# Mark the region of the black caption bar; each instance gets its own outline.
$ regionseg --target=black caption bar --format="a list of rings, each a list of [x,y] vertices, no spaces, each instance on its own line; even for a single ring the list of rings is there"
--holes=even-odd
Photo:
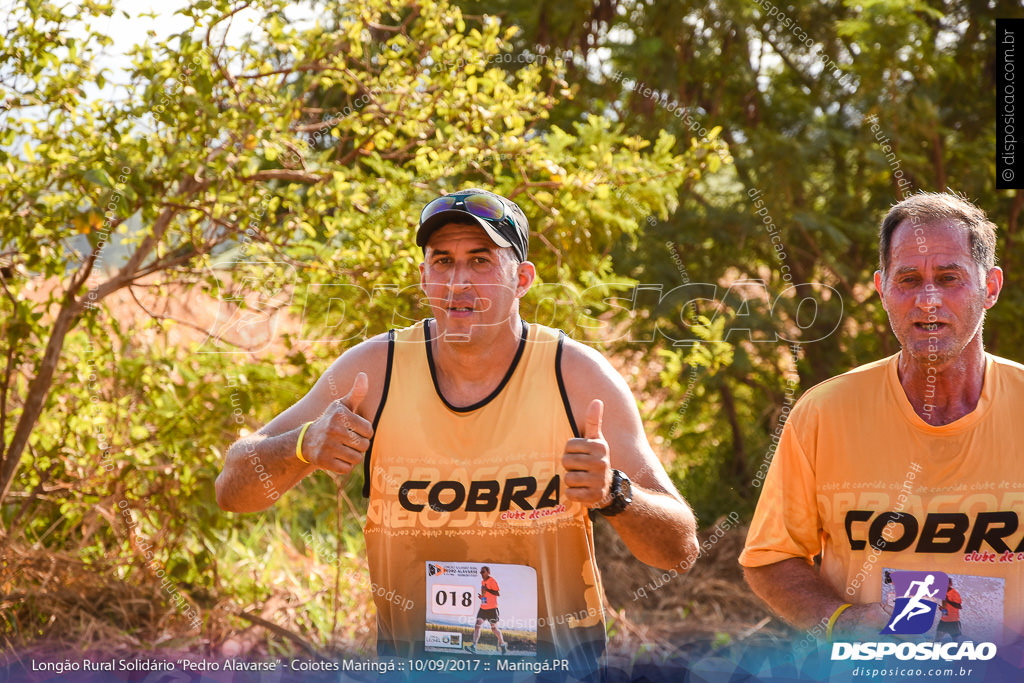
[[[998,18],[996,24],[996,157],[997,189],[1024,189],[1024,149],[1021,144],[1024,140],[1024,131],[1019,123],[1023,118],[1019,116],[1015,98],[1018,87],[1024,87],[1024,80],[1021,76],[1024,67],[1021,56],[1024,45],[1024,19],[1008,19]]]

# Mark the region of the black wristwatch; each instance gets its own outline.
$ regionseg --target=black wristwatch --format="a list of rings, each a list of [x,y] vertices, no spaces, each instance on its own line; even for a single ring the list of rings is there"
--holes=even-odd
[[[627,475],[616,469],[612,469],[612,481],[610,489],[611,502],[606,506],[596,510],[601,514],[607,516],[613,516],[617,515],[627,508],[632,501],[632,487],[631,482]]]

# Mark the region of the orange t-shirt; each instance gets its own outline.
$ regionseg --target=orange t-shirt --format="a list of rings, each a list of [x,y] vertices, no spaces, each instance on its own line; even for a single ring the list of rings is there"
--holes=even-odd
[[[843,600],[857,604],[880,602],[886,570],[940,571],[960,577],[958,588],[974,584],[989,591],[994,605],[983,620],[989,633],[1005,642],[1024,636],[1024,458],[1020,458],[1024,434],[1021,406],[1024,402],[1024,366],[987,353],[983,387],[976,409],[950,424],[931,425],[916,413],[899,382],[897,354],[825,381],[804,393],[791,412],[770,465],[739,563],[755,568],[799,556],[809,564],[821,553],[821,577]]]
[[[941,621],[946,622],[955,622],[959,621],[960,608],[954,606],[951,602],[962,604],[962,600],[960,594],[955,589],[951,588],[947,591],[946,601],[943,605],[947,612],[941,616]]]
[[[497,608],[497,597],[494,593],[488,592],[491,590],[496,591],[500,591],[499,587],[496,581],[493,577],[489,577],[481,583],[481,595],[482,595],[480,609],[492,609]]]

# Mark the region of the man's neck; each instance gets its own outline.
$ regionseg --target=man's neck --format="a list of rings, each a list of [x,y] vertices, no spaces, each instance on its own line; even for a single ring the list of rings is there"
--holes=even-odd
[[[905,352],[901,352],[898,363],[898,374],[901,386],[915,411],[922,419],[934,426],[947,425],[975,410],[980,399],[984,381],[986,360],[980,340],[971,341],[960,355],[946,363],[921,363]]]
[[[498,386],[507,373],[517,353],[522,333],[522,321],[515,313],[508,322],[490,329],[485,328],[474,333],[471,338],[449,339],[437,329],[431,340],[438,385],[444,397],[450,404],[461,407],[475,404],[490,395]]]

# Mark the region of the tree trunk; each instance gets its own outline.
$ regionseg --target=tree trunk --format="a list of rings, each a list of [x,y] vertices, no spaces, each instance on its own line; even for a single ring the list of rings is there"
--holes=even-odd
[[[746,458],[745,445],[741,425],[738,417],[734,398],[727,379],[723,377],[719,387],[723,408],[729,423],[733,440],[733,458],[730,474],[738,480],[742,480],[746,475]]]
[[[6,499],[32,431],[42,411],[53,381],[54,374],[63,349],[65,338],[83,309],[83,305],[74,298],[73,291],[68,290],[54,324],[46,349],[35,376],[29,384],[27,396],[12,439],[0,463],[0,505]]]

